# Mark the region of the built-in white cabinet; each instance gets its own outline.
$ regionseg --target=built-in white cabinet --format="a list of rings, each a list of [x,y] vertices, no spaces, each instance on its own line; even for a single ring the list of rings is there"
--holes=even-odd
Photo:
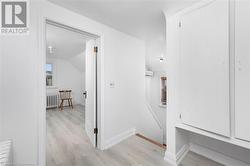
[[[244,140],[250,141],[250,1],[245,0],[235,1],[235,133],[237,138]]]
[[[229,3],[225,1],[216,0],[218,1],[213,1],[203,6],[182,14],[180,18],[180,89],[180,100],[181,118],[183,123],[197,128],[228,137],[230,136],[230,111],[229,106],[230,102],[229,95]],[[249,72],[249,80],[250,78],[250,69]]]
[[[168,25],[167,32],[167,49],[170,60],[169,75],[173,74],[175,77],[170,78],[169,82],[176,84],[171,84],[169,91],[176,92],[169,95],[169,111],[176,111],[175,115],[179,117],[178,122],[175,127],[219,140],[249,149],[250,149],[250,0],[204,0],[179,12],[174,16],[167,20]]]

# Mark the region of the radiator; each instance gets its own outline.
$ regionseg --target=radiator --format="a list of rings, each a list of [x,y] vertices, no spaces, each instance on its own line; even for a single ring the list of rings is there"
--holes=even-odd
[[[52,94],[54,95],[47,95],[46,100],[46,106],[47,110],[49,108],[54,108],[58,107],[58,95],[56,94]]]
[[[13,156],[12,145],[12,141],[8,140],[9,141],[4,141],[0,142],[0,166],[13,166]]]

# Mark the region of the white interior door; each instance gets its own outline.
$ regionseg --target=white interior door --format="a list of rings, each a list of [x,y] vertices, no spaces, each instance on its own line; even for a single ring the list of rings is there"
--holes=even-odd
[[[85,88],[87,93],[85,103],[85,129],[88,136],[93,146],[97,146],[96,145],[97,138],[95,132],[94,134],[94,130],[96,127],[96,54],[94,50],[95,44],[95,40],[89,40],[86,44],[86,61],[85,80]]]
[[[235,4],[236,9],[235,10],[235,55],[236,59],[235,74],[235,131],[236,137],[245,140],[250,141],[250,1],[245,1],[236,1]]]
[[[227,1],[223,1],[217,0],[207,5],[184,14],[181,18],[180,37],[180,101],[182,122],[189,125],[218,134],[226,136],[230,136],[230,122],[229,99],[229,30],[229,6]]]

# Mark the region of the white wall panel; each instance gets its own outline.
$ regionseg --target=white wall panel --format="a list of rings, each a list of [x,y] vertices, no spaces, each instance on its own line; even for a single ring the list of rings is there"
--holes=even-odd
[[[132,128],[136,128],[138,122],[145,126],[150,125],[144,116],[146,111],[145,106],[145,42],[104,25],[44,0],[38,1],[30,1],[30,34],[25,36],[1,36],[1,67],[4,71],[2,78],[2,87],[1,92],[5,97],[3,101],[3,130],[4,138],[9,138],[13,140],[14,158],[14,163],[26,163],[35,165],[40,161],[43,163],[43,155],[36,152],[44,152],[45,144],[37,145],[44,140],[43,134],[45,124],[43,124],[44,120],[44,114],[43,105],[44,95],[40,95],[46,92],[43,88],[44,83],[41,78],[45,77],[42,69],[43,63],[42,53],[40,48],[42,40],[43,32],[42,24],[40,22],[42,18],[48,18],[51,20],[93,33],[102,35],[100,63],[101,67],[100,72],[100,92],[101,114],[98,115],[102,118],[102,128],[99,130],[102,135],[101,139],[103,143]],[[116,87],[112,88],[109,87],[110,82],[114,82]],[[38,126],[38,120],[40,125]]]
[[[85,91],[85,72],[83,71],[79,71],[70,60],[66,59],[55,58],[51,58],[47,57],[46,61],[53,64],[54,80],[54,87],[56,88],[47,88],[47,93],[59,93],[58,90],[70,89],[72,90],[73,104],[79,104],[84,105],[85,100],[82,93]],[[68,105],[67,101],[63,104]],[[82,64],[84,65],[83,67],[86,65]]]
[[[250,1],[236,1],[235,10],[235,54],[236,58],[235,77],[235,131],[236,137],[241,139],[250,141]]]
[[[205,130],[225,136],[230,136],[230,122],[229,99],[229,6],[227,1],[221,1],[214,1],[200,8],[198,8],[188,12],[181,16],[180,41],[180,90],[181,90],[180,94],[182,118],[183,123]]]

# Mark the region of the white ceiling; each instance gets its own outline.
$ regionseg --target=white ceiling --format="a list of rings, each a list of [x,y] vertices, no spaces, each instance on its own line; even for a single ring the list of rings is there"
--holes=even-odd
[[[170,14],[187,6],[198,0],[49,0],[51,2],[83,15],[97,21],[112,27],[123,32],[136,37],[142,39],[146,41],[148,47],[152,45],[157,45],[158,53],[157,51],[153,54],[149,52],[146,56],[146,61],[148,67],[159,71],[158,67],[163,65],[158,60],[162,53],[165,53],[165,29],[165,20],[164,15],[162,11],[166,11]],[[154,52],[152,49],[150,52]]]
[[[85,51],[85,44],[88,39],[80,34],[80,33],[75,32],[62,28],[52,25],[48,24],[46,26],[46,32],[47,52],[47,56],[53,58],[70,58],[75,56]],[[52,46],[53,50],[53,52],[51,55],[49,51],[49,46]]]
[[[46,27],[46,38],[47,50],[46,52],[47,58],[51,58],[64,59],[66,60],[78,69],[79,71],[84,72],[85,70],[85,55],[86,43],[90,38],[85,35],[69,30],[59,27],[53,25],[47,24]],[[53,53],[50,53],[49,48],[47,47],[52,46],[53,50]]]

